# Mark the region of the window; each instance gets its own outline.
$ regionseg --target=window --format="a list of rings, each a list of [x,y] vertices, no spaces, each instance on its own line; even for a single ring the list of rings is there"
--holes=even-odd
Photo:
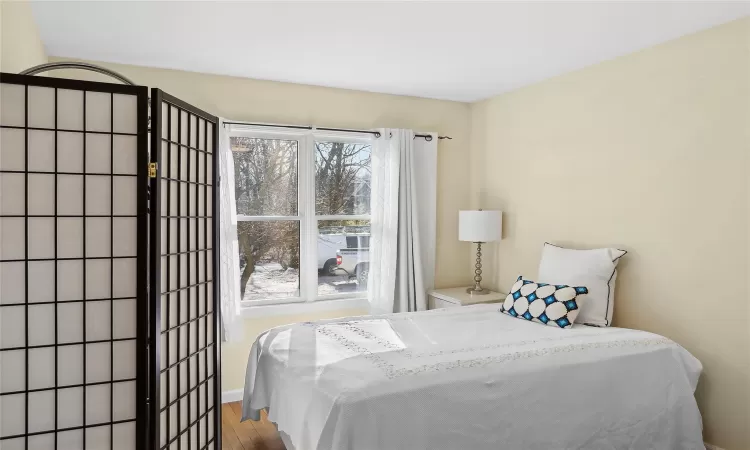
[[[242,299],[245,306],[366,296],[369,267],[371,167],[371,138],[304,133],[296,134],[281,134],[243,129],[230,132],[230,143],[234,158],[235,181]]]

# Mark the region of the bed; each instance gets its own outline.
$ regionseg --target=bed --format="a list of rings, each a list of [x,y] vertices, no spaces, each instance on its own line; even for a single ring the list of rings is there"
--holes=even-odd
[[[252,346],[247,369],[243,403],[243,420],[258,420],[260,411],[265,408],[289,450],[346,450],[567,449],[703,449],[701,417],[693,395],[703,366],[689,352],[667,338],[646,332],[619,328],[600,328],[575,325],[570,329],[559,329],[513,318],[498,311],[499,306],[491,304],[422,312],[359,317],[303,323],[275,328],[261,335]]]

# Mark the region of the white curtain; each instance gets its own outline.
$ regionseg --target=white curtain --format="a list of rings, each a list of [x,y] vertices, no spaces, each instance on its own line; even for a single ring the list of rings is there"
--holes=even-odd
[[[384,129],[373,151],[371,247],[372,255],[369,296],[371,313],[375,314],[382,313],[425,310],[427,306],[426,292],[434,286],[436,224],[437,135],[431,134],[434,139],[415,138],[413,130]]]
[[[237,222],[235,198],[235,190],[234,167],[228,130],[224,124],[225,120],[221,118],[219,126],[219,147],[220,227],[220,273],[222,337],[225,342],[233,342],[240,341],[243,337],[241,310],[240,302],[241,298],[239,282],[240,278],[239,249],[237,233]]]

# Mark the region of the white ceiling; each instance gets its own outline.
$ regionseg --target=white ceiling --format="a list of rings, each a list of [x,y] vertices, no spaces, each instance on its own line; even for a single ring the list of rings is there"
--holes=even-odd
[[[159,2],[105,1],[91,2],[62,0],[33,2],[32,8],[49,55],[105,61],[386,93],[463,101],[474,101],[641,49],[750,14],[749,2],[389,2],[246,2],[168,1]]]

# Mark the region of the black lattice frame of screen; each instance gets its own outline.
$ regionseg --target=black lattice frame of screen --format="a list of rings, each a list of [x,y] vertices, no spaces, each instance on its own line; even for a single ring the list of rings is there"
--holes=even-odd
[[[151,89],[152,111],[151,162],[156,164],[156,176],[151,179],[151,192],[150,231],[155,250],[150,256],[152,288],[150,293],[151,337],[151,440],[154,449],[200,450],[221,448],[220,371],[219,329],[218,228],[215,220],[218,216],[218,159],[215,154],[218,144],[218,122],[217,118],[157,89]]]
[[[16,212],[0,206],[4,248],[0,253],[0,271],[6,269],[4,287],[12,286],[10,263],[22,267],[23,295],[6,295],[0,301],[0,320],[4,321],[0,339],[20,344],[9,346],[0,341],[0,374],[10,384],[23,363],[23,381],[15,389],[0,381],[0,406],[8,413],[13,403],[23,396],[22,406],[0,422],[10,431],[0,431],[0,448],[61,448],[102,449],[141,448],[147,436],[148,355],[147,238],[148,90],[142,87],[2,73],[0,80],[6,96],[23,86],[23,100],[2,99],[6,119],[23,108],[23,116],[15,126],[0,120],[3,143],[0,181],[4,202],[13,203],[13,196],[22,196],[23,206]],[[7,229],[14,220],[22,249],[22,257],[6,258],[15,229]],[[79,338],[67,333],[71,317],[81,318]],[[127,310],[130,331],[124,331],[116,315]],[[115,281],[120,268],[134,271],[126,282]],[[23,140],[23,152],[12,155],[14,136]],[[132,252],[116,240],[116,232],[128,236]],[[81,116],[65,111],[79,97]],[[126,207],[115,194],[132,190]],[[124,126],[122,106],[134,114]],[[81,193],[80,211],[70,208],[77,201],[76,192]],[[109,192],[85,198],[100,186]],[[50,411],[36,403],[43,399],[49,402]],[[108,332],[88,325],[105,323]],[[23,327],[22,337],[13,335],[15,327]],[[47,253],[39,249],[42,241],[49,243]],[[75,229],[77,241],[64,234]],[[70,278],[67,271],[76,266],[76,276]],[[124,164],[122,158],[126,147],[130,155]],[[75,158],[61,149],[75,149]],[[13,420],[24,428],[13,431]],[[80,360],[80,373],[71,366]],[[10,324],[16,313],[21,323]],[[97,201],[109,204],[106,212]],[[100,278],[93,280],[96,267]],[[18,166],[10,169],[15,157]],[[69,186],[81,187],[73,193]],[[68,243],[80,249],[65,248]],[[70,359],[71,353],[82,358]]]

